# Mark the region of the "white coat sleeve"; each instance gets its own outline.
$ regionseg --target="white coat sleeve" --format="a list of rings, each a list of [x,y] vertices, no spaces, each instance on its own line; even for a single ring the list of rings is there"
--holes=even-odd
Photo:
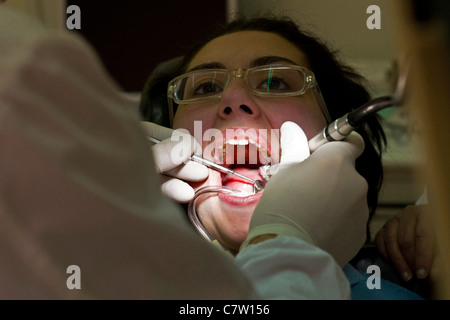
[[[272,239],[248,246],[236,256],[236,262],[244,271],[251,280],[255,288],[262,299],[300,299],[313,300],[317,299],[342,300],[350,299],[350,285],[342,269],[328,253],[296,237],[278,236]]]
[[[83,298],[106,299],[242,299],[254,297],[254,292],[248,280],[229,258],[212,247],[196,234],[179,207],[162,196],[151,153],[136,115],[131,112],[122,98],[119,88],[104,71],[99,60],[87,43],[70,34],[46,32],[39,26],[0,6],[0,299],[60,299]]]

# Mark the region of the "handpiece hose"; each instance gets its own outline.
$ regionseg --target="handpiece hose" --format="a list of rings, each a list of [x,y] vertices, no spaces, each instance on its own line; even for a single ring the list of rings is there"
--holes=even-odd
[[[331,123],[309,141],[309,147],[311,152],[313,152],[322,145],[327,142],[343,140],[347,136],[353,131],[363,124],[368,118],[384,108],[396,105],[398,106],[403,104],[405,99],[407,86],[408,77],[410,66],[410,61],[406,61],[397,79],[395,88],[393,94],[390,96],[385,96],[374,99],[354,110],[353,110],[341,117]]]
[[[396,100],[389,96],[387,97],[383,97],[377,98],[350,112],[332,122],[311,139],[309,141],[309,147],[311,152],[313,152],[322,145],[327,142],[342,140],[366,121],[371,116],[380,110],[393,105],[396,104]]]

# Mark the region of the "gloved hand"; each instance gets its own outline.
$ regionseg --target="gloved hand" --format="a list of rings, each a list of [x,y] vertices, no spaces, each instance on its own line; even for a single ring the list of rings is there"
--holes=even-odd
[[[260,200],[254,211],[250,225],[248,237],[241,247],[257,242],[267,236],[286,235],[296,236],[315,245],[331,254],[340,266],[344,266],[359,251],[365,240],[369,212],[366,198],[368,187],[366,180],[355,170],[355,160],[362,152],[364,148],[364,141],[358,133],[352,133],[343,141],[338,141],[324,144],[302,162],[309,151],[307,139],[300,128],[291,122],[283,124],[281,128],[281,157],[278,172],[270,179]]]
[[[202,147],[187,131],[175,130],[154,124],[154,123],[142,121],[142,126],[148,136],[162,141],[152,146],[157,172],[163,175],[161,189],[164,194],[176,201],[182,203],[188,202],[194,198],[194,190],[186,181],[196,182],[205,180],[208,176],[209,172],[207,167],[201,164],[191,161],[190,158],[193,154],[201,155]]]

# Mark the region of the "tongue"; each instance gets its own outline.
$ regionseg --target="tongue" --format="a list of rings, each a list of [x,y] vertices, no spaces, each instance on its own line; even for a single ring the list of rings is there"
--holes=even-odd
[[[249,193],[253,193],[253,184],[249,181],[243,179],[234,175],[229,174],[222,177],[222,185],[239,190],[243,192]],[[261,179],[258,169],[251,169],[244,167],[238,167],[233,169],[237,173],[255,180]]]

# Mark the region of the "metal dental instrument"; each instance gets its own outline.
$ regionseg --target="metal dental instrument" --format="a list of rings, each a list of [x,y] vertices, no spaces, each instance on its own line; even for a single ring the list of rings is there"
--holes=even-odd
[[[255,180],[235,172],[233,170],[223,166],[217,164],[212,161],[208,160],[196,155],[192,155],[191,158],[192,161],[202,164],[210,168],[227,174],[231,174],[241,178],[252,183],[253,185],[253,192],[256,193],[261,192],[264,188],[265,184],[263,181],[259,180]],[[155,143],[157,143],[161,142],[161,140],[148,136],[146,137],[151,141]]]
[[[311,152],[313,152],[319,147],[325,143],[331,141],[337,141],[342,140],[366,121],[369,117],[382,109],[396,105],[401,105],[404,99],[404,95],[409,68],[409,64],[407,64],[398,77],[395,89],[393,95],[376,98],[339,118],[331,123],[309,141],[309,147]]]

